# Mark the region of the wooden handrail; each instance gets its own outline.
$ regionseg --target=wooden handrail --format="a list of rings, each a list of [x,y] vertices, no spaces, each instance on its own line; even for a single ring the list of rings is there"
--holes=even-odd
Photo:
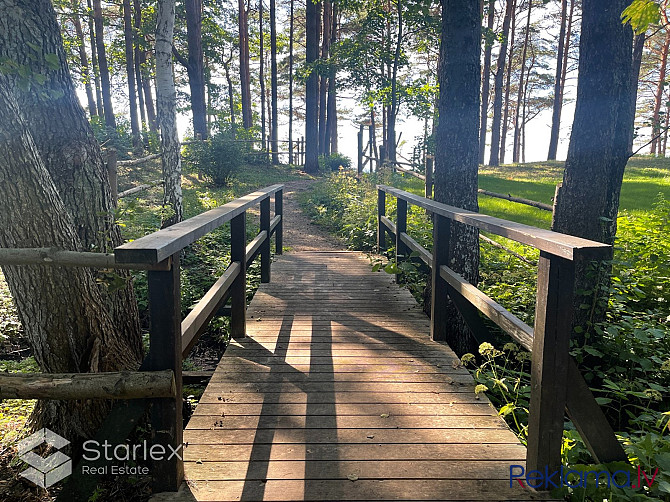
[[[59,248],[0,248],[0,265],[40,265],[70,267],[86,267],[104,269],[125,269],[148,270],[164,270],[167,265],[163,263],[154,264],[140,263],[117,263],[114,253],[98,253],[63,250]]]
[[[116,248],[115,255],[118,263],[159,263],[175,253],[180,251],[201,237],[241,214],[254,205],[283,189],[283,185],[277,184],[255,192],[216,208]]]

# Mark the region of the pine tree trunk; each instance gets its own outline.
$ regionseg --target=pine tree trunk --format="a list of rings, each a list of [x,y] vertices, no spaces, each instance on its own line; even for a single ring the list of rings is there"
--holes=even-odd
[[[328,77],[325,73],[320,75],[319,96],[319,155],[329,156],[329,143],[327,140],[327,99]],[[323,0],[323,11],[321,61],[326,61],[329,56],[330,34],[332,23],[331,17],[332,15],[332,4],[330,0]]]
[[[79,1],[75,0],[72,5],[72,13],[73,11],[72,21],[74,26],[77,39],[77,44],[82,72],[82,78],[84,85],[87,98],[88,107],[90,116],[92,117],[97,115],[97,110],[91,83],[91,73],[88,62],[88,59],[85,47],[85,40],[79,14]]]
[[[313,66],[317,60],[319,52],[320,16],[321,4],[306,0],[306,64],[312,68],[306,82],[305,101],[305,172],[312,173],[318,172],[318,159],[319,137],[318,133],[319,103],[319,77]]]
[[[388,142],[386,150],[387,158],[392,161],[396,161],[396,119],[398,111],[398,95],[397,84],[399,64],[404,34],[403,31],[403,6],[401,0],[397,0],[396,6],[397,10],[398,27],[396,44],[393,61],[391,81],[391,105],[388,117]]]
[[[524,83],[526,68],[526,62],[528,46],[530,34],[530,28],[532,8],[532,0],[528,0],[527,21],[525,32],[524,42],[522,52],[520,73],[515,114],[514,143],[513,141],[513,162],[518,164],[520,156],[520,150],[521,132],[520,128],[523,122],[519,122],[524,92]]]
[[[484,62],[482,74],[481,112],[480,125],[479,154],[479,163],[484,165],[485,159],[485,153],[487,129],[490,86],[491,59],[492,57],[492,41],[489,43],[487,39],[485,46],[484,57]],[[488,11],[488,16],[487,27],[490,33],[493,30],[495,18],[495,0],[489,0]]]
[[[134,53],[133,57],[134,61],[136,85],[139,111],[142,132],[146,134],[147,119],[145,110],[146,110],[143,91],[143,82],[140,57],[142,38],[141,32],[142,24],[142,9],[140,0],[133,0],[133,18],[134,34],[133,38],[134,42]],[[145,146],[147,146],[146,137],[145,138]]]
[[[116,124],[111,97],[111,88],[109,71],[104,40],[104,27],[101,3],[101,0],[93,0],[93,16],[95,28],[96,50],[98,58],[104,113],[105,123],[108,129],[115,133],[116,128]]]
[[[442,7],[442,21],[440,77],[439,116],[436,133],[437,144],[442,146],[436,150],[435,167],[435,200],[469,210],[478,211],[477,193],[478,183],[477,179],[480,111],[480,87],[481,65],[480,58],[481,22],[477,3],[470,0],[444,0]],[[451,226],[449,250],[449,266],[473,284],[477,284],[478,277],[479,247],[478,230],[452,221]],[[457,354],[472,351],[473,339],[454,305],[449,304],[449,317],[454,321],[447,327],[447,341]]]
[[[202,41],[202,0],[185,0],[187,32],[188,60],[187,69],[189,83],[191,108],[192,110],[194,134],[196,138],[204,139],[208,138],[207,115],[207,109],[205,97],[205,84]]]
[[[271,45],[271,103],[272,107],[271,120],[271,128],[272,132],[271,137],[272,164],[276,165],[279,164],[278,147],[278,84],[277,55],[277,38],[276,15],[276,0],[270,0]]]
[[[229,59],[223,62],[225,72],[225,76],[228,88],[228,99],[230,118],[231,124],[233,131],[235,128],[235,113],[234,94],[233,83],[231,77],[230,70],[230,66],[232,59],[233,55],[233,51],[231,49],[231,54]]]
[[[294,164],[293,147],[294,149],[293,140],[293,62],[293,49],[294,27],[294,0],[290,0],[289,37],[289,69],[288,67],[289,75],[289,111],[288,134],[289,158],[289,164]]]
[[[261,109],[261,141],[263,151],[268,147],[266,144],[266,103],[265,80],[265,73],[264,69],[265,65],[264,37],[263,22],[263,0],[259,0],[258,6],[259,12],[259,79],[260,87]]]
[[[336,70],[335,66],[331,64],[328,80],[327,114],[326,125],[326,140],[330,153],[337,153],[338,148],[337,141],[337,97]],[[331,37],[330,42],[331,47],[335,44],[337,40],[338,23],[337,2],[332,2],[332,24],[330,33]]]
[[[561,86],[562,82],[563,62],[568,8],[568,0],[562,0],[557,58],[556,59],[556,66],[553,103],[552,120],[549,149],[547,160],[556,160],[560,128],[560,112],[562,105],[561,99],[562,91]]]
[[[104,112],[100,78],[97,54],[94,22],[93,17],[93,10],[91,0],[87,0],[89,35],[91,54],[91,63],[93,72],[96,100],[97,116],[104,118]]]
[[[131,131],[134,150],[142,152],[143,147],[140,135],[140,129],[138,117],[135,73],[133,39],[133,33],[132,14],[130,0],[123,0],[124,36],[127,80],[128,84],[130,117],[131,121]]]
[[[666,76],[668,56],[668,51],[670,47],[670,29],[666,29],[664,40],[661,48],[659,68],[659,75],[654,98],[654,105],[652,119],[652,131],[651,154],[655,155],[660,152],[660,147],[661,123],[660,112],[663,102],[664,87],[667,85],[666,80]]]
[[[491,148],[489,164],[492,166],[499,166],[500,137],[503,89],[503,82],[507,52],[510,23],[514,8],[515,0],[507,0],[502,32],[503,39],[500,49],[494,83],[494,98],[492,127]]]
[[[242,109],[242,124],[245,129],[250,129],[253,125],[253,119],[251,102],[250,79],[249,56],[249,42],[248,15],[245,3],[245,0],[238,0],[239,41],[241,101]]]
[[[502,124],[502,129],[500,143],[499,162],[504,165],[505,161],[506,149],[506,139],[509,128],[510,91],[511,91],[512,66],[511,62],[514,54],[514,48],[516,20],[516,12],[517,0],[513,0],[513,9],[511,19],[511,31],[509,47],[508,60],[510,63],[507,65],[505,81],[505,89],[504,106]]]
[[[636,111],[637,96],[639,83],[639,76],[644,49],[644,45],[646,38],[646,33],[634,36],[633,53],[632,84],[635,94],[635,98],[631,100],[632,114],[635,115]],[[629,155],[632,155],[633,151],[633,145],[635,137],[635,128],[632,128],[629,140]]]
[[[163,0],[158,4],[157,15],[155,52],[156,64],[157,115],[159,128],[161,132],[161,146],[164,187],[164,207],[169,210],[169,214],[163,218],[163,228],[169,226],[182,220],[183,216],[181,181],[180,145],[176,123],[176,96],[172,65],[172,42],[174,33],[175,13],[175,0]]]
[[[148,63],[147,58],[147,54],[145,51],[141,51],[141,67],[144,69],[142,83],[144,95],[145,99],[144,99],[150,131],[155,133],[158,129],[156,113],[154,105],[154,101],[151,88],[151,77],[146,67]]]

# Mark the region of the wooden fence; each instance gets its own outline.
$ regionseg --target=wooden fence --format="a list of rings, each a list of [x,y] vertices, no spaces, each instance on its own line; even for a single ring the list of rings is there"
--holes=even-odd
[[[476,336],[486,333],[487,329],[479,315],[480,311],[523,347],[532,353],[530,408],[527,451],[527,470],[555,470],[561,466],[561,450],[564,418],[566,410],[596,461],[603,463],[627,458],[612,429],[569,353],[569,345],[572,328],[575,269],[575,261],[606,259],[610,252],[608,245],[533,227],[446,205],[391,187],[378,185],[378,248],[386,249],[386,236],[390,235],[395,240],[396,260],[406,259],[413,251],[432,270],[431,331],[434,340],[445,340],[448,320],[445,316],[447,298],[451,299]],[[540,249],[535,326],[530,327],[450,269],[449,243],[452,220]],[[408,203],[423,208],[433,215],[433,254],[429,252],[407,234],[407,211]],[[386,215],[386,194],[397,197],[397,218],[394,224]]]
[[[113,254],[65,251],[54,249],[0,249],[0,265],[27,265],[72,266],[147,270],[150,323],[150,350],[138,372],[84,374],[0,374],[0,398],[97,399],[135,400],[146,399],[150,405],[153,443],[163,445],[166,451],[179,451],[183,441],[182,396],[182,362],[221,307],[230,299],[231,337],[244,337],[246,328],[246,272],[248,265],[260,256],[261,282],[269,282],[271,277],[271,235],[275,236],[275,252],[281,255],[283,243],[283,185],[273,185],[181,222],[116,248]],[[185,318],[181,320],[180,277],[180,256],[184,248],[229,221],[231,228],[231,263],[222,275]],[[115,439],[121,442],[125,439],[146,409],[146,404],[131,407],[115,406],[101,429],[102,440],[112,440],[106,434],[116,434]],[[176,455],[151,465],[154,492],[177,491],[183,479],[183,461]],[[85,489],[95,487],[95,476],[77,476],[76,469],[62,493],[67,500],[88,500]],[[246,210],[260,203],[260,233],[247,245]],[[274,195],[274,217],[271,217],[271,199]]]

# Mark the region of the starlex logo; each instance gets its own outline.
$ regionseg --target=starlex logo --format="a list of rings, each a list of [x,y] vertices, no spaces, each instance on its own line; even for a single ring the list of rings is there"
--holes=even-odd
[[[523,488],[532,488],[538,490],[550,490],[561,487],[578,488],[586,488],[591,482],[595,486],[606,483],[608,487],[640,489],[644,484],[651,488],[659,471],[657,467],[652,476],[639,466],[637,468],[637,480],[631,478],[631,471],[619,470],[612,473],[606,470],[596,471],[582,471],[566,469],[562,465],[560,469],[550,473],[547,465],[543,471],[535,470],[526,472],[524,467],[520,465],[511,465],[509,473],[509,488],[515,486],[515,482]]]
[[[49,429],[43,428],[22,440],[18,444],[18,448],[19,458],[28,464],[30,467],[19,474],[29,480],[38,486],[43,488],[47,488],[58,482],[68,476],[72,473],[72,461],[68,456],[59,451],[54,452],[46,457],[43,457],[32,451],[37,447],[45,443],[58,451],[71,443],[67,440]]]

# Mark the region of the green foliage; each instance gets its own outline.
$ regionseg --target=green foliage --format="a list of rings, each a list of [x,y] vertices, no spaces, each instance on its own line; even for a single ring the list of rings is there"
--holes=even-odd
[[[658,2],[653,0],[634,0],[623,12],[621,16],[623,24],[630,24],[636,34],[645,33],[651,24],[658,24],[660,21],[660,6]]]
[[[195,141],[185,146],[184,157],[189,172],[200,172],[206,175],[211,179],[215,186],[222,187],[227,185],[236,171],[240,168],[243,162],[243,154],[242,149],[232,136],[226,133],[219,133],[204,141]]]
[[[349,168],[351,165],[351,159],[344,155],[337,153],[333,153],[328,156],[319,156],[319,166],[320,170],[325,171],[337,171],[342,168],[345,169]]]

